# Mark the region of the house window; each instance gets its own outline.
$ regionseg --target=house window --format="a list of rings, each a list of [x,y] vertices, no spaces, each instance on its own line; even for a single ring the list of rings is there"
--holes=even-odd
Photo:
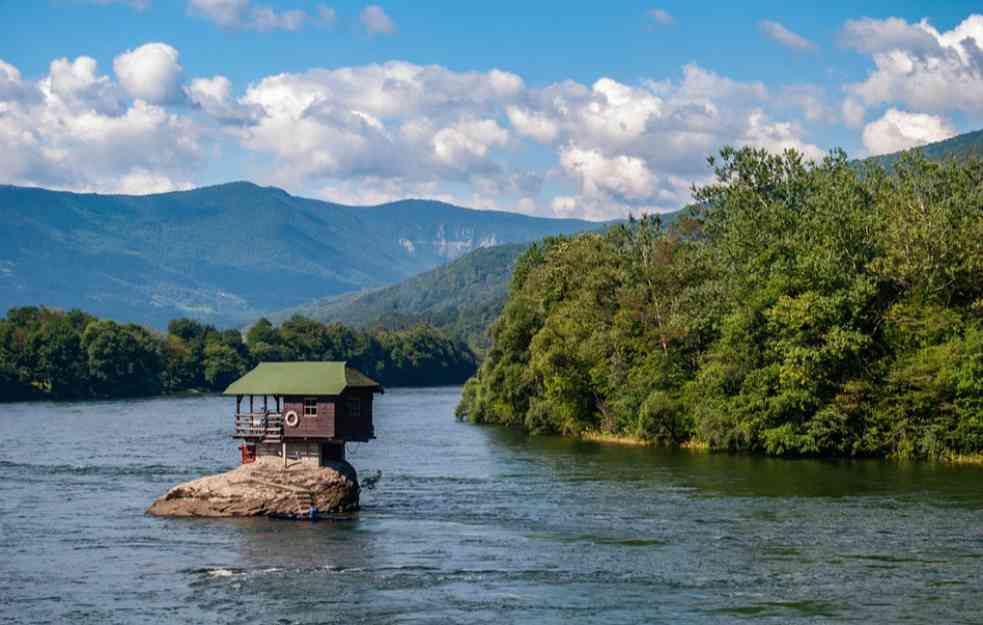
[[[348,416],[353,417],[361,417],[361,401],[357,398],[348,398],[347,401],[347,412]]]
[[[303,412],[305,417],[317,417],[317,399],[304,399],[304,410]]]

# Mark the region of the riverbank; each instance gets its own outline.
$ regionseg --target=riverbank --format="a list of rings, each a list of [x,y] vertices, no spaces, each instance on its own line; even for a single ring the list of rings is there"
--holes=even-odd
[[[974,465],[983,466],[983,453],[976,453],[974,454],[957,454],[951,455],[945,458],[944,462],[954,464]]]
[[[631,447],[674,447],[691,451],[710,452],[714,451],[706,441],[691,439],[677,445],[670,445],[639,437],[620,434],[602,432],[594,430],[587,430],[574,437],[582,441],[613,445],[619,445]],[[910,462],[983,466],[983,453],[976,453],[972,454],[950,454],[942,458],[932,459],[910,460],[887,456],[880,459],[901,463]],[[824,459],[839,458],[835,456],[823,456]]]
[[[652,440],[634,436],[596,431],[597,430],[588,430],[581,433],[578,437],[579,439],[590,442],[638,447],[673,446],[686,449],[704,451],[710,451],[709,444],[705,442],[696,440],[689,440],[677,445],[667,445]]]

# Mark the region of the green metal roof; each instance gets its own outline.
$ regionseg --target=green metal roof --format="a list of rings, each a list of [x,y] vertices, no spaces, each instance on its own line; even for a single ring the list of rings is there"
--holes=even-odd
[[[380,385],[357,370],[347,366],[345,362],[264,362],[233,383],[224,391],[224,395],[339,395],[348,387],[366,387],[382,389]]]

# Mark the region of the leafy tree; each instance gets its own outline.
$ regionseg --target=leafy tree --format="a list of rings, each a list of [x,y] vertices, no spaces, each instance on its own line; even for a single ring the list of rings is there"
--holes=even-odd
[[[89,323],[82,336],[82,345],[87,357],[87,363],[92,394],[98,397],[127,397],[153,395],[161,392],[162,347],[160,338],[142,327],[133,324],[121,325],[109,320],[102,320]]]
[[[250,347],[263,343],[272,346],[278,344],[279,338],[276,329],[270,321],[263,316],[248,330],[246,341]]]
[[[892,455],[900,457],[937,457],[980,451],[979,327],[983,314],[983,163],[929,163],[914,153],[893,164],[893,176],[873,166],[861,170],[836,151],[816,164],[791,151],[776,156],[757,149],[727,149],[711,161],[717,181],[695,189],[691,216],[667,227],[651,216],[607,229],[605,233],[553,239],[532,247],[517,261],[508,300],[491,329],[492,346],[476,377],[466,385],[457,413],[461,418],[571,434],[596,430],[676,443],[696,438],[714,448],[758,451],[775,455]]]
[[[23,356],[25,350],[16,327],[12,322],[3,318],[0,322],[0,396],[7,400],[19,400],[31,398],[37,391],[31,384],[30,370],[25,367]]]
[[[161,372],[161,384],[164,391],[172,393],[202,388],[203,374],[201,370],[201,359],[192,345],[178,335],[168,334],[162,344],[163,368]]]
[[[225,388],[246,372],[246,362],[235,349],[219,341],[210,341],[205,348],[203,364],[204,368],[204,378],[209,390],[219,391]]]
[[[80,397],[84,395],[87,374],[82,350],[80,333],[64,315],[54,313],[30,335],[28,346],[36,358],[35,378],[53,397],[60,398]]]

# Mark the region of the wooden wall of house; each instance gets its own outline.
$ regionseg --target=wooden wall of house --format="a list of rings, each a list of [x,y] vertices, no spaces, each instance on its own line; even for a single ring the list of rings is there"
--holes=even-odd
[[[338,433],[338,437],[350,441],[368,441],[374,438],[373,409],[373,394],[371,390],[361,389],[347,389],[340,397],[337,406],[336,426]],[[360,408],[358,417],[349,414],[349,399],[358,399]]]
[[[297,427],[290,427],[284,424],[284,437],[334,438],[336,434],[336,397],[317,397],[317,416],[305,416],[303,404],[305,397],[287,396],[284,400],[283,414],[294,410],[298,415],[299,421]]]
[[[305,397],[297,396],[284,397],[283,414],[293,410],[298,414],[299,422],[295,428],[284,425],[284,436],[288,438],[295,437],[330,438],[365,442],[374,438],[373,410],[372,408],[373,394],[370,390],[360,389],[348,389],[340,396],[326,396],[318,397],[318,413],[316,417],[304,416],[303,404]],[[349,399],[358,399],[360,408],[358,417],[349,414]]]

